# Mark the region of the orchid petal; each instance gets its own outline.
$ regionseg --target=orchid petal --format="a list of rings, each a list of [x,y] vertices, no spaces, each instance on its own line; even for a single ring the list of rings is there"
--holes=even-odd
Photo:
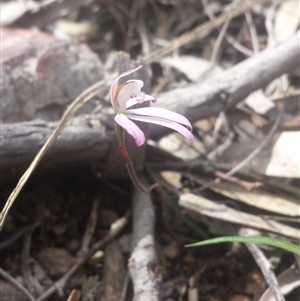
[[[137,98],[132,98],[128,100],[126,104],[126,109],[132,107],[134,105],[139,103],[139,100],[138,102]]]
[[[124,83],[119,86],[116,92],[115,97],[116,100],[119,108],[123,110],[127,109],[126,108],[126,103],[127,103],[129,99],[134,98],[139,102],[143,102],[145,97],[145,94],[141,92],[141,89],[143,85],[143,81],[135,81],[131,80]]]
[[[155,108],[152,107],[148,108],[141,108],[129,110],[126,110],[126,114],[141,116],[158,117],[164,119],[164,120],[168,120],[172,122],[176,122],[184,125],[190,129],[191,131],[192,127],[192,126],[190,122],[183,116],[177,113],[165,109],[159,108]]]
[[[158,100],[152,96],[148,95],[144,94],[146,95],[143,95],[143,97],[136,97],[129,99],[126,103],[126,109],[127,109],[133,106],[133,105],[140,104],[146,101],[156,102]]]
[[[143,132],[141,130],[135,123],[131,121],[123,114],[117,114],[114,119],[117,124],[118,124],[127,131],[127,133],[131,135],[134,138],[137,145],[138,146],[140,146],[144,144],[145,140],[145,136]]]
[[[119,75],[113,82],[110,88],[110,96],[111,102],[113,106],[114,107],[115,107],[115,103],[114,105],[115,99],[115,95],[118,88],[118,83],[119,79],[128,75],[129,75],[138,70],[143,66],[141,65],[138,66],[134,68],[130,69],[127,71]]]
[[[185,137],[186,137],[189,142],[189,143],[192,147],[194,143],[194,137],[192,133],[185,127],[182,125],[170,120],[166,119],[162,119],[158,117],[142,116],[130,114],[127,114],[128,111],[126,111],[126,116],[131,119],[143,122],[151,123],[167,127],[172,129],[178,132],[184,136]],[[133,111],[135,110],[130,110]]]
[[[151,101],[153,103],[157,102],[157,99],[154,97],[150,95],[145,94],[145,98],[144,101]]]
[[[133,80],[128,80],[127,83],[135,83],[140,86],[140,90],[144,85],[144,82],[141,80],[131,79]]]

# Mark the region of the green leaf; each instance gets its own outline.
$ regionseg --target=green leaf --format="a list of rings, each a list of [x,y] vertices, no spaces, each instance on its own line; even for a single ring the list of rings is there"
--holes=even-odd
[[[279,248],[288,251],[297,255],[300,256],[300,247],[292,243],[282,240],[279,239],[262,236],[223,236],[225,237],[221,237],[210,239],[203,241],[187,245],[184,247],[196,247],[206,245],[222,243],[235,242],[248,243],[252,243],[266,245]]]

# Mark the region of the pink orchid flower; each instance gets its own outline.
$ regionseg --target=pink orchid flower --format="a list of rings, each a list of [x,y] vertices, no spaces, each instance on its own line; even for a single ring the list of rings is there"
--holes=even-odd
[[[145,136],[142,130],[133,122],[129,119],[156,124],[170,128],[178,132],[187,138],[191,147],[194,142],[194,138],[191,132],[192,126],[190,122],[183,116],[177,113],[161,108],[149,107],[133,109],[127,109],[138,103],[142,103],[145,101],[157,102],[157,99],[150,95],[148,95],[141,91],[144,84],[142,80],[129,80],[122,84],[118,85],[119,79],[128,75],[136,71],[142,67],[142,65],[129,70],[119,75],[113,82],[110,89],[110,96],[112,105],[116,111],[115,122],[127,131],[135,140],[137,146],[143,145],[145,141]]]

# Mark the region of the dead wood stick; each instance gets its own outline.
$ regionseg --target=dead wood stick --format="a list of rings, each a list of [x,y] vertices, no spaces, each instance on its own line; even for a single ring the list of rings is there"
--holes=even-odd
[[[158,265],[155,247],[154,231],[155,215],[150,193],[145,193],[141,192],[135,188],[133,196],[133,235],[131,256],[128,262],[129,272],[133,283],[134,293],[134,301],[159,301],[159,282],[161,278],[161,272]],[[149,184],[144,177],[141,177],[142,182],[145,187],[149,186]]]
[[[25,227],[19,230],[14,234],[11,236],[6,240],[0,243],[0,251],[1,251],[7,248],[16,241],[23,236],[33,231],[42,224],[40,222],[36,222],[31,225]]]
[[[17,289],[21,291],[27,296],[30,301],[35,301],[35,299],[33,295],[21,284],[16,280],[8,273],[5,271],[0,267],[0,276],[1,276],[16,287]]]
[[[194,84],[183,88],[179,88],[162,94],[158,97],[159,101],[154,106],[162,107],[177,112],[185,116],[192,122],[214,115],[235,105],[256,90],[263,88],[275,79],[284,74],[290,72],[299,66],[299,50],[300,30],[294,36],[272,48],[268,48],[238,64],[224,72],[219,76],[209,79],[202,83]],[[153,125],[149,126],[150,137],[154,138],[159,138],[169,132],[167,129]]]
[[[280,289],[280,287],[277,280],[275,275],[269,262],[257,245],[253,244],[246,244],[247,247],[250,252],[258,265],[260,268],[265,279],[268,284],[271,291],[276,301],[285,301],[285,299]]]
[[[39,283],[38,279],[32,274],[30,267],[30,258],[31,238],[31,233],[28,233],[23,239],[23,243],[21,255],[21,270],[25,285],[30,289],[31,293],[32,291],[35,295],[38,294],[42,294],[44,290],[43,286]]]
[[[247,243],[246,246],[252,255],[255,260],[257,264],[260,268],[263,275],[276,301],[285,301],[285,299],[282,293],[276,277],[272,269],[271,265],[267,259],[264,254],[256,244],[251,243]],[[243,236],[248,235],[248,233],[247,229],[243,228],[242,227],[239,231],[239,235]]]
[[[107,122],[105,123],[106,116],[91,116],[87,117],[77,117],[72,124],[68,125],[55,142],[50,150],[37,168],[37,172],[41,171],[46,172],[53,171],[60,169],[79,166],[83,164],[86,165],[102,158],[106,156],[109,150],[113,134],[112,128],[107,128]],[[0,181],[4,182],[17,179],[23,173],[57,125],[57,123],[49,123],[42,121],[33,121],[29,122],[8,124],[2,124],[0,137],[1,143],[1,166],[2,176]],[[101,130],[92,127],[92,122],[97,122],[103,129]],[[113,127],[111,123],[108,127]]]
[[[86,226],[82,241],[81,248],[80,252],[83,253],[87,252],[89,247],[90,243],[92,240],[96,226],[98,218],[98,208],[101,200],[100,196],[97,196],[94,201],[92,206],[88,220],[86,224]]]
[[[295,264],[285,270],[280,274],[279,274],[277,278],[283,295],[286,295],[298,287],[300,287],[300,282],[299,271]],[[256,296],[259,291],[254,295],[253,300],[254,301],[276,301],[276,300],[273,295],[270,288],[268,288],[259,298]]]
[[[105,253],[103,271],[102,282],[104,290],[104,300],[111,301],[120,301],[122,293],[123,286],[125,275],[126,266],[124,262],[124,258],[119,245],[117,241],[112,241],[107,245],[105,249]]]

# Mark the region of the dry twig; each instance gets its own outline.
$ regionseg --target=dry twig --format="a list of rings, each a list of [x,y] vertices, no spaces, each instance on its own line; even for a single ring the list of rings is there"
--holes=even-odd
[[[124,217],[119,219],[111,225],[109,233],[104,237],[91,246],[91,248],[85,253],[81,255],[81,256],[71,269],[64,275],[59,279],[45,292],[35,301],[44,301],[53,294],[57,291],[62,291],[67,282],[70,278],[82,265],[86,263],[91,256],[97,251],[101,249],[117,235],[124,227],[127,223],[130,215],[128,212]]]
[[[252,16],[251,12],[247,11],[245,14],[246,20],[248,24],[251,37],[253,46],[253,49],[255,54],[259,53],[260,49],[259,50],[259,45],[257,33],[254,22]]]
[[[282,293],[279,285],[275,275],[269,262],[262,251],[259,248],[256,244],[248,243],[246,245],[248,249],[251,253],[256,262],[260,268],[265,279],[271,290],[276,301],[285,301],[285,299]],[[243,228],[239,230],[239,235],[244,236],[248,234],[247,230]]]
[[[300,283],[299,270],[296,264],[294,264],[280,274],[279,274],[277,278],[282,292],[285,295],[289,294],[289,293],[295,289],[295,288],[300,287]],[[260,296],[259,300],[254,295],[253,301],[276,301],[274,297],[270,288],[269,288]]]
[[[21,267],[22,275],[27,287],[33,292],[37,295],[42,294],[44,290],[43,286],[41,285],[34,275],[32,275],[30,267],[30,260],[31,236],[32,235],[28,234],[24,237],[23,242],[21,257],[22,264]]]
[[[242,14],[252,8],[254,4],[259,3],[264,3],[270,0],[253,0],[249,1],[242,2],[239,6],[235,7],[230,11],[223,14],[219,16],[212,21],[207,22],[198,26],[189,32],[185,33],[179,37],[173,40],[166,46],[160,49],[154,51],[150,53],[144,57],[144,61],[148,64],[158,60],[164,56],[177,49],[193,41],[203,34],[209,32],[215,28],[222,24],[226,21],[234,18]]]
[[[93,203],[90,213],[89,218],[87,222],[83,238],[80,252],[84,253],[87,252],[94,233],[98,218],[98,209],[100,201],[100,197],[98,196],[97,196]]]
[[[135,188],[133,198],[133,235],[131,256],[128,263],[129,271],[133,283],[134,291],[134,301],[159,301],[159,283],[161,280],[161,271],[157,261],[157,257],[155,247],[154,231],[155,215],[150,193],[145,193],[141,192]],[[148,182],[145,178],[141,178],[144,186],[149,186]]]
[[[21,229],[17,232],[11,236],[6,240],[0,243],[0,251],[1,251],[7,248],[17,240],[28,233],[32,232],[35,228],[39,227],[41,224],[40,222],[36,222],[33,224],[28,226]]]
[[[225,34],[225,37],[228,42],[235,48],[247,56],[252,56],[253,54],[253,52],[249,49],[244,46],[238,42],[238,41],[228,34]],[[210,20],[211,21],[213,22],[214,21],[216,17],[208,2],[208,0],[202,0],[202,3],[205,11]]]
[[[17,281],[8,273],[5,271],[0,267],[0,276],[1,276],[16,287],[18,289],[24,293],[27,296],[30,301],[35,301],[35,299],[33,295],[22,285]]]
[[[239,171],[243,168],[261,152],[268,144],[272,138],[276,131],[280,125],[282,120],[283,111],[280,111],[280,114],[278,115],[276,120],[267,136],[265,138],[254,151],[253,151],[242,161],[228,172],[222,176],[226,177],[229,176],[229,177],[233,175]],[[198,192],[202,191],[208,188],[214,183],[219,181],[219,179],[215,179],[215,180],[208,183],[196,190]]]

